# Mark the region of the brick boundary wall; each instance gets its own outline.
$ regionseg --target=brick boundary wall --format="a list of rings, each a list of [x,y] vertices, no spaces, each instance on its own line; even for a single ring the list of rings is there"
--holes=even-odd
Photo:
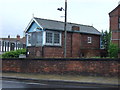
[[[115,77],[120,75],[120,70],[118,69],[120,66],[119,59],[58,59],[60,58],[55,59],[51,58],[31,59],[26,58],[28,59],[2,59],[2,72],[10,72],[27,73],[44,73],[61,74],[70,74],[75,75],[73,74],[81,75],[102,76],[113,76]]]

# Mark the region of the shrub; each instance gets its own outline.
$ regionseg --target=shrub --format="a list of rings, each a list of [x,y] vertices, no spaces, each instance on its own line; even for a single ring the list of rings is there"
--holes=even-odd
[[[26,49],[19,49],[19,50],[7,52],[3,54],[2,53],[2,58],[18,58],[20,54],[26,54]]]
[[[108,52],[109,57],[113,58],[117,58],[118,57],[118,53],[120,49],[119,47],[118,49],[118,46],[116,44],[110,43],[109,47]]]

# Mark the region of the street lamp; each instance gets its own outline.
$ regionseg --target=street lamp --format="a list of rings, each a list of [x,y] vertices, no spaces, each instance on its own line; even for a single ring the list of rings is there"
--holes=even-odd
[[[66,59],[66,44],[67,32],[66,28],[67,22],[67,0],[65,0],[65,9],[61,8],[63,7],[56,9],[60,11],[65,11],[65,15],[64,28],[64,33],[65,31],[64,36],[64,56]]]

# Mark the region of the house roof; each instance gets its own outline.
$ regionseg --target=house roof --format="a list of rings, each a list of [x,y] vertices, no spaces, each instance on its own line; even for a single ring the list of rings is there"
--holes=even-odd
[[[22,39],[21,37],[19,41],[17,38],[0,38],[0,40],[5,41],[9,41],[14,42],[18,41],[24,44],[26,43],[26,38],[24,36]]]
[[[52,20],[45,19],[33,17],[35,18],[32,19],[36,21],[34,22],[38,22],[36,23],[40,25],[38,26],[40,26],[44,29],[47,29],[60,31],[64,31],[64,22]],[[68,22],[66,27],[67,31],[76,32],[83,33],[94,34],[101,35],[101,33],[96,29],[92,26],[85,25],[73,23],[70,23]],[[72,30],[72,26],[77,26],[81,29],[78,31],[74,31]]]
[[[120,3],[118,6],[109,13],[109,15],[115,11],[119,8],[120,8]]]

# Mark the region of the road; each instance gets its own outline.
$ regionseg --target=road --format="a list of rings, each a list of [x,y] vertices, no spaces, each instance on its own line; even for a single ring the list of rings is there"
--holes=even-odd
[[[102,88],[100,89],[100,87],[91,86],[77,85],[68,85],[64,84],[66,85],[62,84],[56,84],[58,83],[54,84],[46,83],[42,83],[28,82],[21,81],[15,80],[2,80],[2,88],[94,88],[95,90],[109,90],[109,88],[107,89],[108,88],[104,89]]]

